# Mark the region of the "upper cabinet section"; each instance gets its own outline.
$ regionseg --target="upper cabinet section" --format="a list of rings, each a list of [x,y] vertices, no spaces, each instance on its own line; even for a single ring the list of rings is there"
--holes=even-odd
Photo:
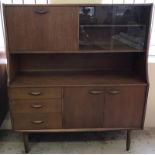
[[[78,38],[79,35],[78,30],[79,25],[78,21],[79,15],[78,13],[79,7],[57,6],[6,6],[5,8],[5,12],[7,31],[8,37],[9,51],[13,53],[15,52],[38,51],[63,51],[78,50],[79,43]]]
[[[7,36],[8,41],[7,41],[10,53],[69,53],[113,52],[143,52],[147,50],[150,23],[151,15],[151,9],[152,5],[146,4],[148,5],[120,5],[89,5],[88,6],[82,5],[14,5],[5,5],[4,10],[5,19]]]
[[[117,50],[128,51],[142,51],[145,49],[146,45],[146,41],[150,18],[149,19],[150,13],[150,6],[143,6],[145,5],[140,6],[132,5],[110,5],[108,6],[84,6],[80,7],[80,49],[83,50],[112,50],[119,51]]]

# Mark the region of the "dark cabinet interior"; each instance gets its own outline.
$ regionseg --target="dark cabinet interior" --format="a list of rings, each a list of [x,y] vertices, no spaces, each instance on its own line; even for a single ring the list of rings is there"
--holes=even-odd
[[[34,85],[35,86],[39,85],[46,86],[50,85],[51,86],[84,85],[90,85],[95,84],[99,85],[110,84],[141,84],[145,85],[146,83],[145,70],[140,70],[139,67],[144,68],[145,64],[141,63],[142,58],[144,57],[144,53],[92,53],[88,54],[87,52],[82,54],[40,54],[24,54],[20,55],[18,54],[14,54],[10,56],[10,63],[11,65],[10,72],[12,72],[10,81],[12,86],[16,86],[21,85],[26,86],[30,86]]]

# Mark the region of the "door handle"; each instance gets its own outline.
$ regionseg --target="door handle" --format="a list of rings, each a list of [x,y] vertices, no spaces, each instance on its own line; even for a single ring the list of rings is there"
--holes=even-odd
[[[101,90],[93,90],[89,92],[91,95],[96,95],[103,94],[105,92]]]
[[[108,91],[108,94],[113,95],[121,94],[120,93],[120,91],[118,90],[112,90]]]
[[[48,10],[44,10],[38,9],[33,11],[37,14],[47,14],[48,12]]]
[[[40,104],[35,104],[30,106],[33,108],[37,108],[35,109],[39,108],[42,108],[44,106]]]
[[[45,122],[41,120],[35,120],[37,121],[32,121],[33,124],[43,124]]]
[[[41,92],[30,92],[29,95],[37,96],[41,95]]]

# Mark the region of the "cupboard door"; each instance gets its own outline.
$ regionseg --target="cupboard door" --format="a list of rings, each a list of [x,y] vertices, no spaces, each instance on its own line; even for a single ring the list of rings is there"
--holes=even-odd
[[[129,86],[125,87],[121,86],[123,87],[108,87],[106,88],[105,103],[104,122],[104,127],[109,128],[133,128],[140,128],[142,124],[142,120],[145,98],[145,87],[143,86]]]
[[[66,50],[77,50],[78,48],[78,7],[56,6],[20,6],[12,7],[7,6],[5,11],[6,15],[6,22],[7,26],[9,43],[9,47],[12,52],[15,51],[35,51]]]
[[[100,128],[103,126],[104,106],[104,89],[102,88],[90,87],[92,88],[83,87],[79,87],[77,88],[65,88],[64,91],[64,109],[63,107],[64,113],[64,118],[63,127],[66,128]]]

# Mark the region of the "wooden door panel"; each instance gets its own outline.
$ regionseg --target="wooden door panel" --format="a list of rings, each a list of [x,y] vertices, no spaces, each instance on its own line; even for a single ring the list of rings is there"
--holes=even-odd
[[[58,6],[25,6],[13,7],[10,6],[6,7],[6,20],[8,33],[9,45],[10,50],[13,51],[17,50],[18,51],[27,51],[31,50],[38,51],[63,50],[77,50],[78,48],[78,7]]]
[[[63,124],[64,128],[99,128],[103,127],[103,119],[104,113],[103,115],[104,109],[104,88],[98,88],[94,87],[89,88],[85,87],[78,87],[76,88],[65,88],[64,91],[64,120]]]
[[[114,128],[112,127],[121,128],[140,128],[142,124],[142,118],[144,105],[145,99],[145,89],[147,89],[143,86],[130,86],[126,87],[108,87],[106,88],[105,103],[104,122],[104,127],[109,128]]]

